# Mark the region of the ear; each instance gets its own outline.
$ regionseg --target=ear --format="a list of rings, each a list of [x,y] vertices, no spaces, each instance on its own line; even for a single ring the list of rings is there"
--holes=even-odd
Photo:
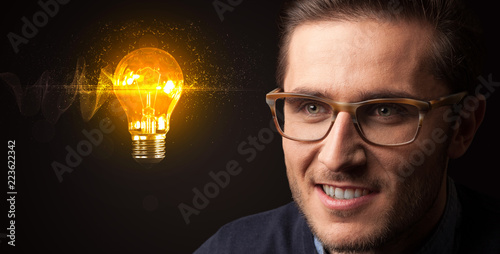
[[[463,155],[468,149],[472,142],[476,132],[483,120],[485,114],[486,106],[486,101],[483,95],[477,95],[475,96],[467,96],[463,101],[463,106],[460,112],[460,117],[452,128],[453,133],[450,145],[448,149],[448,157],[454,159],[455,159]]]

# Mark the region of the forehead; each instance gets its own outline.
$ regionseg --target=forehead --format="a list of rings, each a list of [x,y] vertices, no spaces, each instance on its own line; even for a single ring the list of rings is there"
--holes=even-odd
[[[316,93],[326,94],[333,99],[347,101],[353,101],[361,99],[361,94],[386,92],[400,94],[410,94],[418,98],[431,97],[440,92],[445,93],[445,86],[433,78],[424,63],[429,51],[432,30],[417,22],[406,22],[394,23],[371,20],[362,21],[324,21],[304,24],[297,27],[291,37],[288,54],[288,68],[285,77],[284,89],[288,92],[310,90]]]

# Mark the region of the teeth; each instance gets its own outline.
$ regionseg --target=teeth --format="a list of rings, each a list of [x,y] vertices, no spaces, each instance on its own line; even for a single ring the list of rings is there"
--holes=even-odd
[[[362,195],[362,190],[360,189],[356,189],[354,195],[355,198],[361,197]]]
[[[349,199],[358,198],[362,196],[369,195],[370,191],[366,189],[348,189],[336,188],[332,186],[324,185],[323,184],[323,189],[326,194],[331,197],[337,199]]]
[[[340,199],[344,199],[344,190],[340,188],[335,188],[335,198]]]
[[[346,189],[344,192],[344,198],[346,199],[350,199],[354,198],[354,190],[352,189]]]
[[[326,194],[330,196],[333,196],[333,187],[327,185],[323,185],[323,189]]]

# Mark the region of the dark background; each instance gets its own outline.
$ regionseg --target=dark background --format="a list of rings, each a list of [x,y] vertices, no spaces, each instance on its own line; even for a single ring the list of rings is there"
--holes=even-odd
[[[277,51],[277,16],[282,5],[280,1],[244,0],[230,11],[224,12],[222,22],[211,1],[82,1],[72,0],[59,9],[28,43],[19,46],[19,54],[14,52],[7,38],[9,31],[21,35],[22,17],[30,19],[41,9],[36,1],[20,1],[1,4],[1,72],[16,73],[24,86],[35,83],[44,71],[51,70],[57,80],[74,71],[78,57],[85,57],[92,81],[96,81],[96,71],[120,59],[127,51],[136,47],[142,31],[152,31],[163,47],[175,56],[184,72],[187,84],[202,90],[186,90],[173,114],[166,142],[166,159],[151,169],[142,168],[130,157],[131,141],[121,111],[114,106],[115,98],[112,94],[91,120],[83,121],[77,97],[72,106],[51,123],[42,111],[30,116],[21,114],[12,91],[4,82],[0,85],[2,136],[6,161],[8,140],[16,140],[16,247],[7,246],[8,206],[5,186],[0,204],[0,253],[14,253],[33,248],[58,253],[118,252],[123,253],[191,253],[222,225],[239,217],[271,209],[291,201],[283,163],[280,138],[276,133],[269,136],[270,114],[264,99],[266,93],[275,87],[274,74]],[[499,197],[497,185],[497,164],[499,135],[496,117],[499,106],[499,94],[495,92],[488,99],[488,114],[469,152],[461,159],[451,162],[450,174],[457,181],[489,195]],[[81,131],[97,129],[101,120],[109,117],[116,129],[104,136],[103,142],[86,157],[59,181],[51,165],[56,161],[64,165],[68,146],[74,150],[86,138]],[[201,190],[213,180],[208,173],[225,170],[227,162],[236,160],[242,168],[242,173],[231,177],[226,187],[222,188],[197,215],[191,215],[189,225],[185,222],[178,207],[182,203],[193,207],[194,188]],[[498,40],[495,36],[498,10],[489,5],[476,3],[473,8],[479,13],[485,28],[488,54],[483,78],[491,74],[494,81],[500,80]],[[256,150],[255,157],[238,150],[239,145],[248,150],[249,137],[257,137],[261,133],[268,143]],[[2,182],[8,183],[6,170]],[[170,31],[163,35],[162,29]]]

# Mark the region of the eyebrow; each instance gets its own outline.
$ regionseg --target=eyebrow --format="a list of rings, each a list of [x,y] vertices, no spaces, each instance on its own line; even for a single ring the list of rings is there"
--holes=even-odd
[[[298,88],[297,88],[290,91],[286,91],[286,92],[300,94],[308,95],[313,96],[324,98],[329,98],[333,96],[329,95],[328,94],[326,91],[319,91],[315,89],[310,89],[302,87]]]
[[[429,100],[426,98],[418,97],[412,94],[402,91],[380,90],[382,91],[362,91],[358,93],[359,101],[364,101],[373,99],[390,98],[406,98],[424,101]],[[334,94],[323,91],[301,87],[302,88],[297,88],[288,92],[293,93],[302,94],[314,96],[322,98],[331,99],[335,93]]]
[[[418,97],[412,94],[402,91],[395,91],[386,90],[382,91],[361,91],[359,94],[360,99],[361,97],[361,101],[372,100],[370,99],[390,98],[406,98],[418,100],[426,101],[427,99],[420,97]]]

